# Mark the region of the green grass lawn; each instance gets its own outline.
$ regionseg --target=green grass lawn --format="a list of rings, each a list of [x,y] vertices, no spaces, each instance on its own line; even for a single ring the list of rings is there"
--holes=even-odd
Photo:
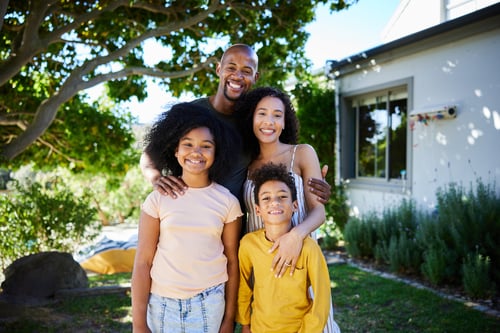
[[[343,332],[500,332],[500,319],[470,308],[459,302],[443,298],[427,290],[419,289],[400,282],[378,276],[345,264],[330,266],[333,299],[335,306],[335,318]],[[72,298],[54,304],[41,307],[25,309],[16,320],[0,321],[0,332],[14,332],[18,333],[29,332],[131,332],[130,294]],[[91,287],[129,283],[130,274],[117,274],[113,275],[99,275],[90,277]]]
[[[430,291],[413,287],[401,282],[383,278],[347,265],[330,266],[330,275],[332,279],[332,295],[335,306],[335,318],[343,332],[483,332],[500,332],[500,319],[468,307],[464,304],[456,301],[443,298]]]

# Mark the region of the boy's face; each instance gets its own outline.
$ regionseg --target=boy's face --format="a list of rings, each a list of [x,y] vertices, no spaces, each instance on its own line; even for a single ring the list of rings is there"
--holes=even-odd
[[[259,203],[255,206],[257,215],[260,216],[265,224],[275,224],[290,223],[293,214],[297,209],[297,202],[292,200],[291,190],[284,182],[272,180],[266,182],[260,187],[258,195]]]

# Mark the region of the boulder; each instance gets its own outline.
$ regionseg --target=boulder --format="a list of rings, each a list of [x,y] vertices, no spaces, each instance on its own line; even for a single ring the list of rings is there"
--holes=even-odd
[[[8,266],[4,272],[5,278],[1,285],[4,294],[10,296],[28,297],[37,298],[49,298],[54,296],[57,291],[65,289],[82,288],[88,287],[88,279],[85,271],[73,258],[71,254],[60,252],[43,252],[19,258]]]

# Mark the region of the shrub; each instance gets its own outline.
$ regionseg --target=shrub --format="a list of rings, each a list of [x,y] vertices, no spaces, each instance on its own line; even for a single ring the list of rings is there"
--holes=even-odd
[[[324,224],[319,227],[319,236],[321,240],[321,247],[324,249],[333,249],[338,246],[339,240],[343,239],[343,233],[349,217],[349,208],[347,202],[347,198],[342,184],[333,187],[333,194],[329,201],[325,205],[327,218]]]
[[[469,253],[462,264],[463,282],[464,289],[468,295],[474,298],[483,298],[492,296],[495,292],[496,287],[490,276],[490,270],[491,262],[490,258],[483,256],[476,251],[476,253]]]
[[[421,214],[420,222],[415,235],[419,248],[423,249],[421,272],[433,285],[438,285],[446,281],[457,284],[457,279],[460,275],[457,272],[456,266],[457,258],[457,254],[451,243],[451,237],[448,225],[441,223],[435,216]]]
[[[478,252],[483,255],[490,258],[492,274],[496,281],[500,281],[500,250],[497,244],[500,237],[500,200],[495,191],[495,184],[485,184],[478,178],[475,188],[471,187],[467,192],[462,185],[450,184],[446,187],[437,191],[438,212],[437,222],[441,227],[440,238],[444,240],[449,248],[453,250],[453,261],[449,260],[448,264],[451,270],[450,274],[460,284],[462,273],[462,263],[469,255]]]
[[[500,248],[497,243],[500,238],[500,199],[496,193],[494,184],[485,184],[479,179],[476,187],[467,191],[461,186],[451,184],[437,191],[437,211],[433,214],[417,211],[414,202],[403,200],[398,207],[385,210],[378,219],[373,212],[363,217],[349,221],[344,233],[348,253],[353,256],[366,257],[373,255],[376,260],[389,266],[393,272],[420,273],[434,285],[446,283],[457,285],[462,284],[472,295],[491,295],[499,284],[500,278]]]
[[[441,242],[437,241],[436,244],[432,245],[429,249],[424,252],[424,261],[421,267],[423,275],[430,281],[430,283],[436,286],[441,284],[447,276],[447,255],[446,246]]]
[[[346,250],[351,256],[360,258],[362,257],[373,258],[374,254],[373,252],[375,241],[375,233],[373,220],[378,221],[378,218],[373,214],[364,219],[352,218],[349,221],[346,225],[344,232],[344,237]]]
[[[415,238],[411,238],[405,233],[401,233],[398,239],[396,236],[391,237],[389,248],[389,262],[391,271],[405,273],[419,273],[422,260],[419,247],[416,242]]]
[[[327,219],[324,224],[319,227],[318,234],[318,241],[322,249],[331,250],[337,248],[339,241],[342,237],[342,233],[340,232],[339,228],[336,224],[332,219]]]
[[[396,207],[387,209],[383,212],[381,220],[375,227],[376,235],[375,257],[377,261],[390,265],[392,271],[418,271],[421,261],[420,250],[418,247],[415,237],[418,226],[418,215],[414,202],[410,200],[404,200]]]
[[[12,190],[0,196],[0,232],[9,237],[0,237],[0,250],[2,254],[0,265],[4,268],[11,262],[19,257],[43,251],[54,250],[72,252],[83,242],[94,238],[99,234],[100,224],[96,222],[95,211],[89,204],[90,198],[87,194],[77,197],[62,184],[54,184],[46,188],[36,182],[22,186],[16,182]]]

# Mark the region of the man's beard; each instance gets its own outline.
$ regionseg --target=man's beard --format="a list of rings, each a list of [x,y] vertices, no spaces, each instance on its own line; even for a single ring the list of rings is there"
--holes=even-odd
[[[224,86],[224,90],[223,91],[225,98],[233,102],[235,102],[241,99],[244,95],[244,93],[242,93],[237,97],[236,98],[229,96],[228,92],[227,91],[227,86]]]

